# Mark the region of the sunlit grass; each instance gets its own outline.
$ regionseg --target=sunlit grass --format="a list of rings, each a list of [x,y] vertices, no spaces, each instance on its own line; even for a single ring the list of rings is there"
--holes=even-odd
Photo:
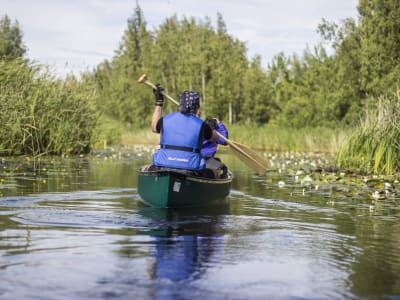
[[[336,153],[348,136],[347,130],[340,130],[324,128],[291,129],[287,128],[270,127],[266,126],[261,127],[241,125],[233,125],[227,125],[229,132],[229,139],[233,141],[242,143],[254,149],[270,151],[291,151],[296,152],[300,151],[307,152],[325,152]],[[149,128],[132,131],[128,131],[122,134],[121,140],[121,144],[125,145],[140,144],[157,144],[159,140],[159,135],[153,133]]]
[[[233,125],[229,127],[230,138],[233,140],[244,143],[249,146],[256,149],[261,149],[271,151],[289,151],[296,152],[300,151],[309,152],[328,152],[335,153],[347,138],[348,134],[347,130],[341,130],[325,128],[306,128],[298,129],[267,126],[262,127]]]
[[[147,129],[138,129],[134,131],[131,131],[123,133],[121,137],[121,144],[126,145],[142,144],[145,145],[156,145],[159,141],[159,135],[154,133],[149,128]]]

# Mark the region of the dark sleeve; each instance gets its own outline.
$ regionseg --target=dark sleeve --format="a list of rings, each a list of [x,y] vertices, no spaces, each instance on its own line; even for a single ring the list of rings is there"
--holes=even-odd
[[[213,133],[211,128],[207,123],[203,122],[201,130],[200,138],[204,140],[208,140],[212,138]]]
[[[161,132],[163,125],[163,117],[161,117],[158,121],[156,125],[156,131],[157,133],[161,133]]]

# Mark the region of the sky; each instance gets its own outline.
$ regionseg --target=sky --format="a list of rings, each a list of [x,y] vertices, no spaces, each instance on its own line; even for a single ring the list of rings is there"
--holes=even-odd
[[[322,41],[317,31],[317,26],[324,19],[338,23],[345,18],[358,18],[357,7],[358,0],[189,0],[0,0],[0,18],[7,14],[13,21],[17,20],[23,33],[23,40],[28,48],[27,57],[39,63],[48,65],[54,74],[61,77],[71,73],[78,75],[83,71],[91,70],[105,59],[111,60],[121,40],[129,18],[133,15],[137,1],[143,12],[148,30],[156,30],[169,17],[176,14],[180,20],[184,16],[204,21],[206,17],[210,18],[214,27],[216,27],[217,13],[221,13],[226,25],[228,33],[246,44],[249,60],[256,55],[261,56],[263,66],[267,66],[278,53],[282,52],[288,55],[296,54],[301,55],[307,47],[311,47]]]

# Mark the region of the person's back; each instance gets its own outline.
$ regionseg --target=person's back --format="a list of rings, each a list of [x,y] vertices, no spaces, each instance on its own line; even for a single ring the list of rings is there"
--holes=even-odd
[[[200,154],[201,143],[200,142],[200,135],[203,122],[200,118],[189,114],[183,114],[179,112],[174,112],[163,117],[162,122],[160,145],[160,149],[153,155],[153,163],[155,166],[192,170],[200,170],[205,168],[205,163]]]
[[[196,115],[200,106],[199,97],[197,93],[190,91],[183,92],[180,96],[179,112],[175,112],[162,117],[162,105],[163,99],[160,87],[158,87],[159,91],[155,90],[156,98],[156,107],[152,119],[152,126],[153,132],[161,133],[160,144],[160,148],[153,154],[153,165],[158,167],[184,169],[196,171],[205,169],[205,162],[200,153],[201,146],[204,139],[210,139],[212,136],[212,129],[206,124]],[[157,99],[162,99],[159,103],[157,105]]]

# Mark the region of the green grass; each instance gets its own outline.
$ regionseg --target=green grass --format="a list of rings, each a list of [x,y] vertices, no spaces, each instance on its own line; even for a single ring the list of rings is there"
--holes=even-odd
[[[340,130],[320,127],[316,128],[304,128],[298,129],[267,126],[258,127],[254,126],[232,125],[229,128],[230,138],[235,141],[241,142],[255,149],[262,149],[270,151],[286,151],[297,152],[301,151],[308,152],[327,152],[336,153],[345,141],[348,135],[348,131],[343,129]]]
[[[270,151],[314,152],[325,152],[336,153],[341,146],[345,141],[349,131],[324,128],[318,128],[296,129],[272,127],[265,126],[261,127],[233,124],[235,125],[227,125],[229,133],[229,139],[233,141],[242,143],[254,149]],[[131,131],[127,131],[121,135],[121,144],[125,145],[136,144],[157,144],[159,140],[159,136],[151,132],[150,128]]]

